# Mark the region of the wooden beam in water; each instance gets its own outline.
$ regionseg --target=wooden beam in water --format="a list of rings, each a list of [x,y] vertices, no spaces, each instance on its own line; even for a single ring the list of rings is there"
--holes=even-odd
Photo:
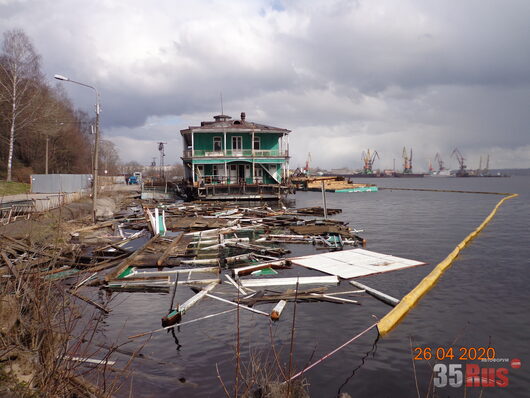
[[[252,279],[247,279],[241,280],[241,285],[244,287],[256,287],[279,286],[287,286],[285,285],[293,286],[299,283],[300,285],[313,284],[338,284],[340,279],[336,276],[317,276],[315,277],[303,277],[281,278]]]
[[[285,300],[280,300],[277,304],[272,310],[270,316],[272,320],[277,320],[280,318],[281,314],[287,303],[287,301]]]
[[[383,302],[391,306],[395,306],[401,301],[380,291],[376,290],[356,281],[350,281],[350,284],[361,289],[365,290],[366,292],[367,293]]]
[[[162,318],[162,326],[166,327],[172,325],[176,323],[181,319],[182,315],[203,298],[216,286],[218,282],[212,282],[177,308],[173,309],[168,315]]]
[[[181,233],[178,237],[174,239],[166,249],[164,252],[157,261],[157,265],[160,266],[166,261],[169,256],[171,252],[178,244],[182,239],[185,233]]]
[[[268,317],[270,315],[269,314],[262,311],[251,308],[244,305],[227,300],[207,293],[206,296],[228,304],[238,306],[239,308],[247,310],[258,314],[263,315]]]

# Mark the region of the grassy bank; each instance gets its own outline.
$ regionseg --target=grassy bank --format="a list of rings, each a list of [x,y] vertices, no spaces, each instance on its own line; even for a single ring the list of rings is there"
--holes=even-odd
[[[11,195],[21,194],[28,193],[30,190],[30,185],[24,183],[14,182],[0,181],[0,196]]]

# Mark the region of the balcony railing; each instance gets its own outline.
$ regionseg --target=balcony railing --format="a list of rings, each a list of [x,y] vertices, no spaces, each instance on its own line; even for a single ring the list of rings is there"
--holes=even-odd
[[[265,181],[262,176],[256,176],[252,179],[251,177],[243,178],[230,177],[218,175],[207,175],[203,176],[197,176],[196,179],[195,185],[200,186],[204,185],[231,184],[261,184]]]
[[[286,150],[282,151],[278,150],[259,150],[243,149],[239,150],[230,149],[226,150],[217,151],[201,150],[185,150],[182,156],[186,158],[193,157],[253,157],[284,157],[289,156],[289,152]]]

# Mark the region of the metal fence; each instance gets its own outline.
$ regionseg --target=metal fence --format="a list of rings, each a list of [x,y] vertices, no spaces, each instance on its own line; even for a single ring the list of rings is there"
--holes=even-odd
[[[91,189],[92,178],[92,174],[35,174],[31,176],[31,193],[66,193],[79,192]]]
[[[15,201],[7,202],[2,202],[0,199],[0,224],[5,225],[18,219],[24,218],[29,219],[31,214],[48,211],[81,199],[84,196],[88,195],[88,192],[75,192],[69,193],[43,195],[39,195],[36,197],[31,197],[29,196],[25,199],[19,199]]]

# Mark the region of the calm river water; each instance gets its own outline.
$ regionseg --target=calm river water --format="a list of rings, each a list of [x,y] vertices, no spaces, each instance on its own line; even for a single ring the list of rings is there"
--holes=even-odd
[[[311,397],[335,397],[345,391],[353,397],[425,397],[432,388],[432,366],[438,363],[462,365],[464,371],[467,364],[508,369],[506,387],[447,387],[436,389],[435,397],[529,397],[530,333],[529,289],[530,276],[530,177],[466,178],[381,179],[365,180],[387,188],[425,188],[520,193],[519,197],[506,201],[488,227],[468,246],[438,283],[388,336],[378,339],[376,329],[372,330],[305,374]],[[386,189],[375,193],[327,193],[328,207],[344,209],[336,218],[347,221],[354,227],[365,230],[360,235],[367,239],[367,249],[426,262],[425,266],[362,278],[361,282],[401,299],[408,292],[469,233],[487,216],[501,197],[494,195],[390,190]],[[175,334],[163,332],[128,343],[122,349],[134,350],[143,345],[144,358],[137,358],[132,365],[132,377],[117,395],[127,397],[130,389],[136,397],[221,397],[226,396],[216,370],[229,391],[233,391],[235,368],[236,312],[227,314],[181,327]],[[369,296],[361,296],[361,305],[321,303],[301,303],[297,305],[293,368],[299,370],[336,348],[384,316],[391,308]],[[240,315],[241,359],[248,378],[251,359],[260,364],[261,374],[266,370],[278,373],[269,348],[274,345],[282,363],[287,365],[294,305],[289,303],[280,321],[272,324],[265,317],[242,311]],[[112,296],[112,312],[106,317],[103,330],[98,339],[108,344],[126,342],[128,336],[160,327],[160,318],[167,312],[170,299],[168,294],[140,293],[119,293]],[[489,363],[458,359],[460,348],[494,347],[497,359],[520,359],[522,366],[518,369],[505,362]],[[231,308],[222,302],[206,299],[186,313],[184,321]],[[411,360],[418,351],[410,347],[454,349],[455,359]],[[296,207],[321,206],[322,196],[316,192],[300,192],[293,196]],[[281,276],[322,275],[316,271],[296,267]],[[292,255],[315,253],[313,246],[291,245]],[[235,293],[233,287],[224,284],[214,290],[217,295],[229,298]],[[182,302],[193,294],[188,288],[178,288],[176,300]],[[128,357],[115,353],[112,358],[118,361],[117,366],[124,366]],[[330,290],[352,290],[351,285],[342,280],[341,285]],[[265,304],[255,307],[268,312],[273,305]]]

